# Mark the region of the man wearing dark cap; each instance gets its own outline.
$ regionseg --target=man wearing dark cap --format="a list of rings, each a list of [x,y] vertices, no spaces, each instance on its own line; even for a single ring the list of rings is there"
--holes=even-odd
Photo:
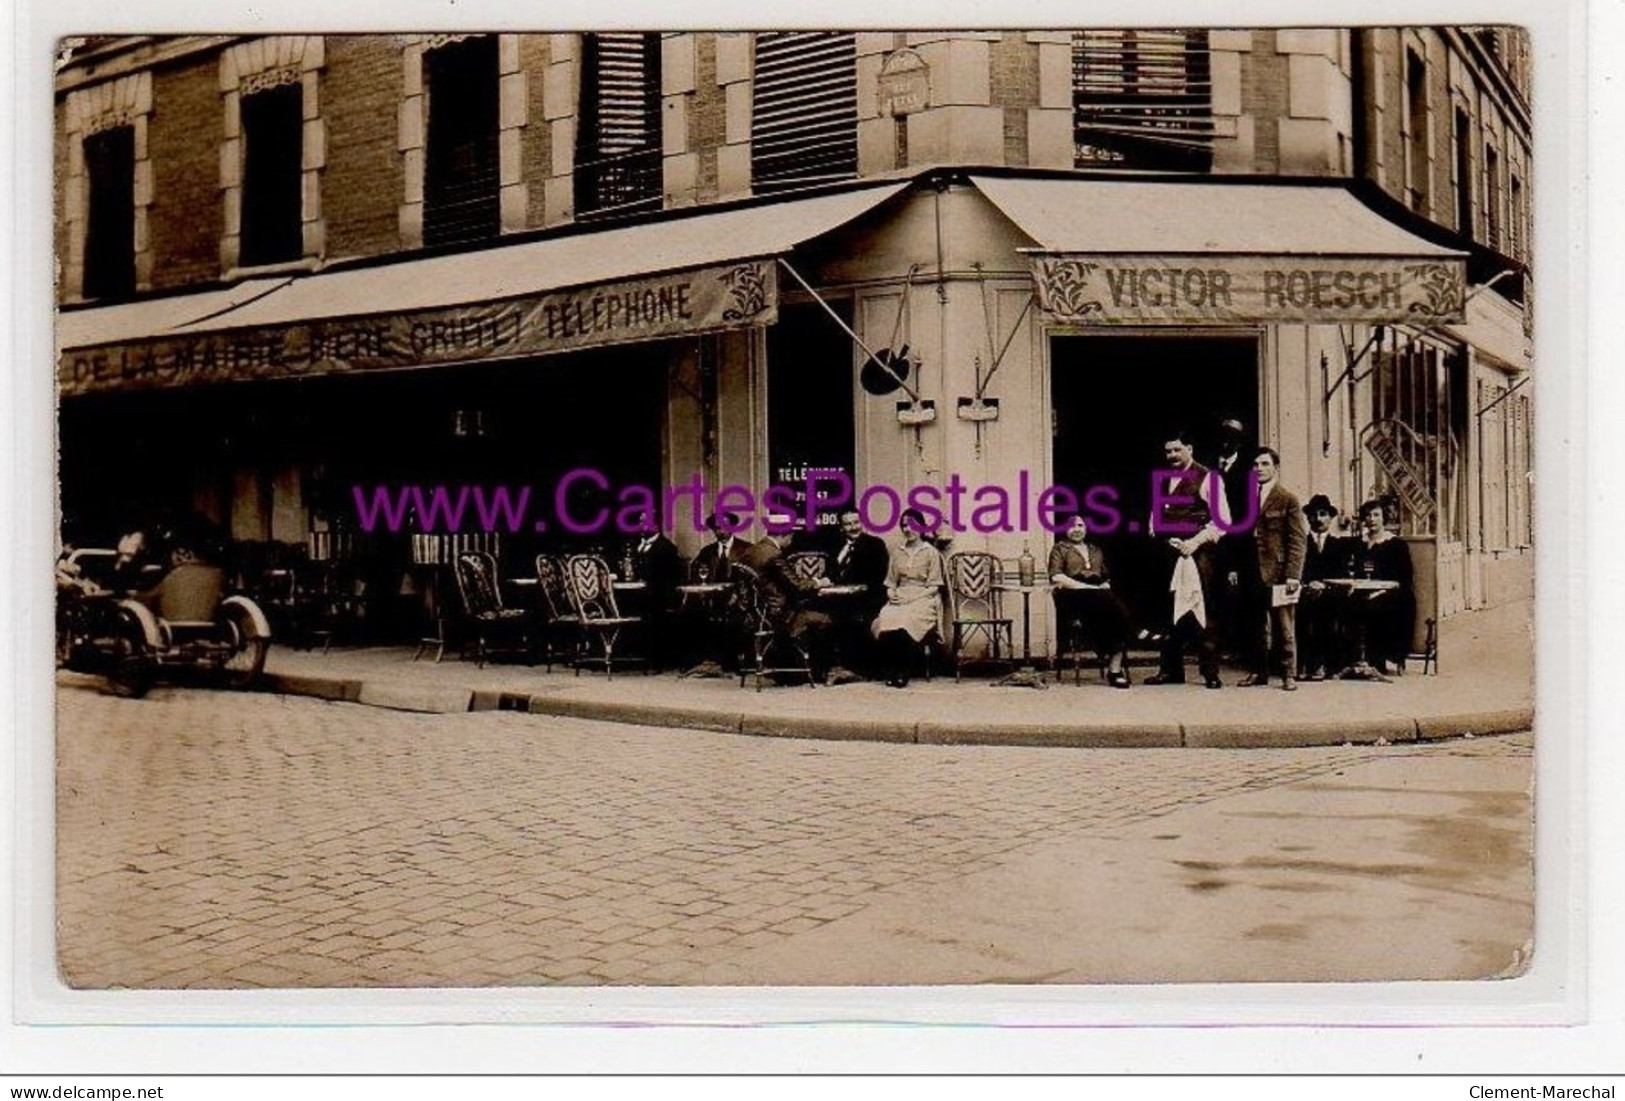
[[[1348,577],[1350,560],[1356,540],[1336,534],[1332,529],[1338,510],[1325,494],[1314,494],[1303,509],[1309,523],[1298,619],[1299,649],[1297,657],[1301,679],[1317,681],[1337,672],[1342,663],[1338,624],[1342,593],[1326,583],[1328,579]]]
[[[698,552],[692,566],[694,576],[717,582],[727,581],[730,566],[744,559],[753,543],[736,535],[742,524],[740,517],[732,512],[720,515],[713,514],[707,518],[706,525],[715,538],[714,542],[707,544]]]

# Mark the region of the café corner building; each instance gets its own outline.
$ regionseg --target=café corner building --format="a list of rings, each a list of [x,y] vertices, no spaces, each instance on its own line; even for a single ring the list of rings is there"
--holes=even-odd
[[[240,545],[351,559],[373,595],[407,592],[413,566],[448,559],[412,530],[362,530],[354,487],[531,487],[534,511],[487,542],[517,571],[541,548],[614,546],[614,534],[572,535],[534,510],[601,504],[598,482],[574,481],[561,505],[553,490],[574,471],[593,469],[608,486],[745,485],[754,495],[822,468],[848,472],[856,487],[990,487],[1010,508],[953,534],[953,548],[1043,559],[1053,537],[1038,525],[1037,496],[1047,486],[1114,489],[1125,521],[1144,516],[1169,431],[1187,428],[1209,460],[1220,420],[1233,418],[1282,455],[1282,480],[1302,498],[1323,492],[1349,517],[1363,499],[1383,497],[1413,554],[1422,619],[1524,596],[1532,586],[1529,451],[1531,348],[1525,268],[1416,214],[1358,175],[1111,171],[1061,143],[1067,167],[1021,165],[927,146],[956,56],[1019,46],[1045,58],[1099,49],[1106,31],[953,35],[856,37],[857,77],[856,133],[896,139],[895,156],[875,169],[867,137],[853,138],[849,172],[767,187],[767,114],[726,122],[759,147],[725,146],[708,163],[724,173],[731,149],[746,148],[744,185],[695,203],[673,201],[690,155],[670,133],[651,148],[666,197],[606,218],[558,215],[572,182],[559,153],[531,193],[531,218],[509,218],[525,195],[502,160],[501,231],[445,247],[384,246],[292,264],[243,267],[141,293],[65,300],[57,318],[61,505],[77,525],[103,533],[136,515],[200,513]],[[360,198],[310,196],[339,165],[339,105],[312,99],[354,51],[405,51],[407,103],[433,81],[427,58],[476,41],[350,44],[340,35],[289,69],[305,98],[304,248],[322,253]],[[809,35],[717,35],[714,80],[723,89],[763,82],[777,50],[829,50],[839,35]],[[529,36],[500,35],[487,62],[503,78],[492,134],[518,133]],[[137,157],[133,270],[155,271],[144,224],[167,176],[142,173]],[[554,42],[538,74],[583,62],[578,40],[639,36],[539,35]],[[570,87],[537,77],[532,86],[555,135],[573,107],[551,106]],[[642,63],[671,62],[694,36],[666,31]],[[682,513],[664,522],[686,556],[703,538]],[[1047,601],[1032,602],[1032,649],[1049,647]],[[71,243],[76,197],[66,201],[69,271],[94,249]],[[667,71],[657,82],[670,102],[699,92]],[[1225,33],[1256,52],[1288,32]],[[904,74],[883,115],[870,82]],[[1114,561],[1134,562],[1137,534],[1114,534]],[[412,163],[411,111],[401,110],[401,159]],[[336,135],[310,153],[312,113]],[[1300,45],[1337,55],[1337,31]],[[401,241],[417,217],[401,205]]]
[[[847,470],[856,485],[1002,487],[1011,497],[1008,526],[994,518],[955,535],[954,548],[1043,555],[1049,544],[1031,502],[1043,486],[1114,487],[1126,518],[1141,514],[1166,433],[1177,426],[1210,436],[1219,419],[1236,416],[1282,453],[1284,480],[1303,495],[1324,491],[1347,512],[1369,495],[1394,494],[1408,522],[1423,603],[1448,614],[1474,598],[1462,547],[1439,534],[1475,487],[1466,402],[1479,361],[1516,368],[1529,354],[1520,316],[1494,297],[1469,292],[1466,255],[1392,225],[1343,185],[1119,180],[954,172],[548,236],[496,248],[243,283],[229,289],[61,314],[58,378],[64,409],[64,498],[79,506],[166,494],[245,538],[300,544],[326,532],[356,535],[352,485],[528,485],[541,495],[573,469],[593,468],[610,484],[681,485],[700,472],[708,486],[799,484],[809,468]],[[700,542],[686,515],[666,519],[686,554]],[[887,353],[890,372],[863,371],[872,354]]]

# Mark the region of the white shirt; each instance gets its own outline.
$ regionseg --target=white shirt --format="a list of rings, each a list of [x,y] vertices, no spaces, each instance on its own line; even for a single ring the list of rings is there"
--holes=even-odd
[[[1209,476],[1201,478],[1198,484],[1198,497],[1207,506],[1211,519],[1196,533],[1180,536],[1199,546],[1217,541],[1223,534],[1215,520],[1221,520],[1228,529],[1232,522],[1223,488],[1222,479]],[[1171,490],[1190,468],[1186,467],[1169,477],[1165,490]],[[1157,534],[1157,517],[1154,509],[1148,526],[1153,535]],[[1214,486],[1218,486],[1218,493],[1214,494]]]

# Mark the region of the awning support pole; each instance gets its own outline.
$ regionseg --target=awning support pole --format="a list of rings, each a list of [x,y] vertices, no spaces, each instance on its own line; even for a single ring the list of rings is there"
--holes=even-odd
[[[782,255],[777,261],[796,281],[828,314],[835,322],[866,355],[870,359],[882,365],[898,382],[913,403],[918,404],[920,400],[918,392],[910,385],[906,379],[887,363],[879,359],[876,355],[804,278],[794,268]]]

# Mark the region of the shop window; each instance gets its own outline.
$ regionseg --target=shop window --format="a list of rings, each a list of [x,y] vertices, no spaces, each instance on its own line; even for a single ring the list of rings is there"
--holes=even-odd
[[[283,85],[242,97],[241,124],[245,144],[242,182],[241,265],[250,266],[298,260],[303,254],[301,204],[303,109],[303,92],[299,83]]]
[[[1472,155],[1472,135],[1470,119],[1466,112],[1458,108],[1454,112],[1454,143],[1456,202],[1456,223],[1458,231],[1469,238],[1474,234]]]
[[[602,33],[584,35],[578,140],[575,170],[575,194],[578,214],[627,213],[660,208],[662,187],[660,34],[656,33]]]
[[[1199,30],[1090,30],[1075,31],[1071,45],[1076,166],[1205,172],[1211,169],[1214,132],[1208,32]]]
[[[495,238],[500,232],[500,181],[498,152],[499,84],[497,37],[483,36],[446,44],[423,55],[427,119],[423,223],[423,242],[430,246]]]
[[[1428,128],[1429,112],[1426,64],[1418,54],[1406,50],[1406,128],[1407,144],[1406,157],[1407,201],[1412,210],[1425,211],[1428,204],[1430,188],[1430,170]]]
[[[752,176],[755,192],[765,193],[855,178],[857,174],[857,99],[855,34],[816,32],[759,33],[755,38],[755,75],[752,129]]]
[[[136,288],[135,245],[135,204],[134,185],[135,163],[134,127],[118,126],[87,136],[82,144],[89,187],[82,292],[85,298],[109,298],[127,296]]]

